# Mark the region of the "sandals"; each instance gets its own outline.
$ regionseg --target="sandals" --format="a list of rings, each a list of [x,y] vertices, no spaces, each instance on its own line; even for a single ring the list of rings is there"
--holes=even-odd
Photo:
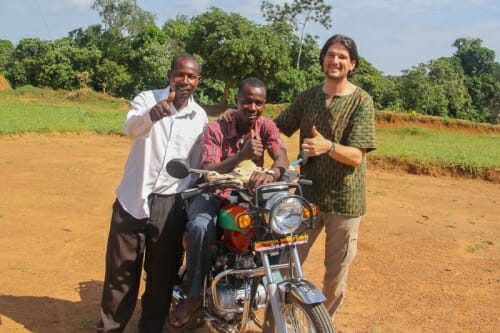
[[[182,328],[185,324],[189,322],[193,315],[196,311],[202,304],[201,297],[189,297],[184,299],[181,303],[170,312],[169,317],[170,325],[175,328]]]

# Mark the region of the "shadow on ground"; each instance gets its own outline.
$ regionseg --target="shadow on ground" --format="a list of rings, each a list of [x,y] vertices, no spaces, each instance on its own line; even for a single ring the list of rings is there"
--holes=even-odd
[[[100,299],[102,291],[102,281],[88,281],[80,282],[78,288],[81,300],[74,302],[50,297],[34,296],[0,295],[0,321],[2,316],[8,317],[32,332],[43,333],[61,332],[62,328],[68,329],[72,332],[81,331],[95,331],[99,308]]]

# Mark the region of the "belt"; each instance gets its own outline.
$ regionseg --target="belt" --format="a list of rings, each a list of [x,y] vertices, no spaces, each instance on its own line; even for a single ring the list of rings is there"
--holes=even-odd
[[[165,194],[152,193],[148,196],[150,197],[153,198],[157,197],[155,198],[167,198],[175,196],[180,197],[179,193]]]

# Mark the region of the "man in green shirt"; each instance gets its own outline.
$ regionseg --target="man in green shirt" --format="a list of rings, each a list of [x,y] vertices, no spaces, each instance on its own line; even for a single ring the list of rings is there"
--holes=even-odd
[[[325,255],[325,271],[323,291],[327,299],[325,305],[333,318],[343,300],[349,266],[356,254],[359,225],[366,210],[365,184],[366,160],[365,154],[376,148],[375,133],[374,107],[372,99],[366,92],[349,81],[360,62],[355,42],[351,38],[340,35],[333,35],[324,45],[320,54],[320,64],[325,75],[325,79],[323,83],[299,94],[292,104],[275,119],[280,131],[290,137],[296,130],[300,130],[301,151],[309,158],[300,171],[308,179],[312,179],[314,186],[303,188],[305,197],[319,206],[318,228],[306,231],[310,236],[309,247],[302,246],[301,257],[304,261],[312,244],[324,227],[326,232]]]

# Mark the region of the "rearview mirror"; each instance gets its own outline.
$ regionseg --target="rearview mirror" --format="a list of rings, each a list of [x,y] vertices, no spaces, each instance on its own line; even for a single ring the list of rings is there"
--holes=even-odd
[[[168,174],[173,177],[178,179],[186,177],[190,172],[190,168],[186,160],[179,158],[174,158],[167,163],[166,168]]]

